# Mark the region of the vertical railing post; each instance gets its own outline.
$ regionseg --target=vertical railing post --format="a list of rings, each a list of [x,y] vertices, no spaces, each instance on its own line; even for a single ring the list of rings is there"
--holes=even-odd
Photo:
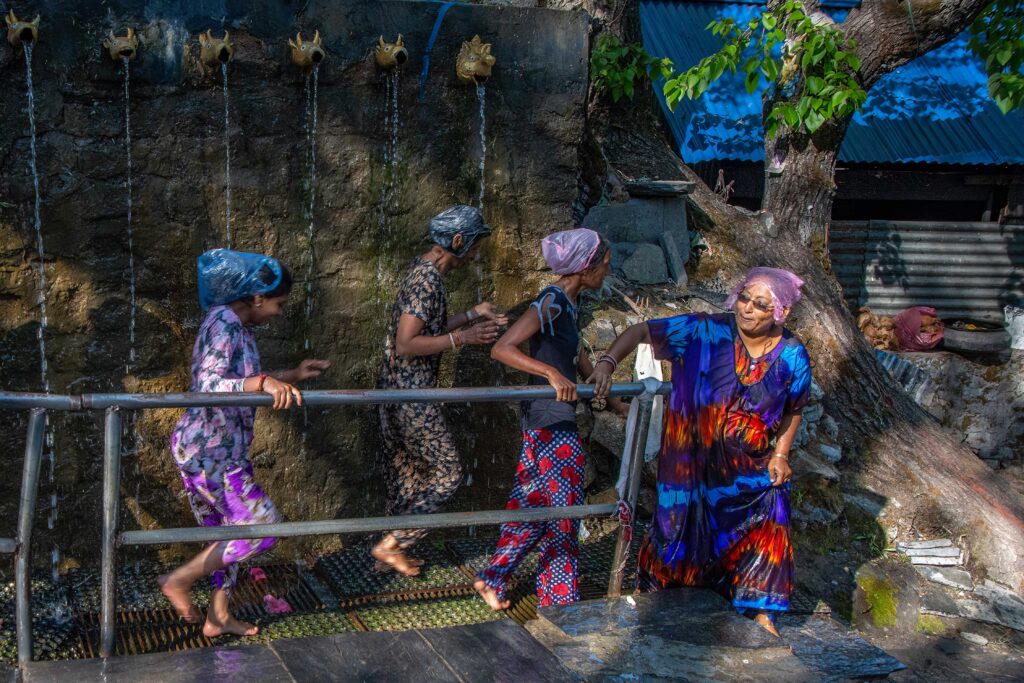
[[[117,524],[119,513],[119,498],[121,443],[121,417],[116,406],[106,409],[104,435],[103,512],[101,586],[101,612],[100,657],[109,657],[113,654],[115,643],[116,583],[116,554]]]
[[[37,497],[38,483],[46,420],[45,409],[33,408],[30,413],[26,441],[19,506],[16,557],[15,562],[16,606],[16,626],[18,650],[18,665],[22,666],[30,662],[33,654],[31,605],[31,537]]]
[[[631,512],[630,527],[620,526],[613,555],[608,591],[608,597],[620,597],[632,536],[632,528],[635,524],[635,513],[641,479],[655,393],[660,384],[657,380],[650,379],[644,381],[647,389],[637,398],[640,402],[638,416],[632,437],[631,448],[627,456],[629,458],[627,476],[622,495]]]

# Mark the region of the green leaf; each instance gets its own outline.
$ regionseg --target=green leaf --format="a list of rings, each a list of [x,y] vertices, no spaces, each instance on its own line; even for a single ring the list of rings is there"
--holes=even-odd
[[[811,76],[806,79],[807,91],[811,94],[818,94],[824,86],[824,80],[818,77]]]
[[[753,70],[748,72],[745,81],[745,87],[749,95],[752,94],[756,91],[759,84],[761,74],[759,70]]]
[[[773,15],[769,13],[762,14],[761,22],[765,29],[770,30],[774,29],[777,24],[777,18]]]
[[[1009,45],[1005,45],[996,52],[996,56],[1000,64],[1004,66],[1008,63],[1012,55],[1012,50]]]
[[[809,133],[813,134],[825,121],[824,117],[816,111],[811,110],[804,119],[804,124]]]
[[[855,55],[849,55],[847,59],[847,64],[855,71],[860,70],[861,66],[861,60]]]

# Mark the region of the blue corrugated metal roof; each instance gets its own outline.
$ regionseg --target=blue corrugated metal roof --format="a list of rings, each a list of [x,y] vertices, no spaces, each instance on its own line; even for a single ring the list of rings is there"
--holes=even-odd
[[[1024,165],[1024,111],[1003,115],[987,95],[987,80],[980,61],[967,49],[967,33],[881,78],[872,89],[862,111],[854,116],[839,154],[840,160],[849,163],[930,163],[960,165]],[[659,98],[684,160],[690,163],[718,160],[763,161],[760,91],[748,96],[741,75],[726,74],[696,101],[682,100],[674,113],[669,111],[657,86]],[[710,21],[728,16],[744,23],[763,9],[764,2],[729,3],[719,2],[670,2],[662,0],[641,0],[640,17],[645,48],[653,55],[668,57],[682,71],[718,49],[722,42],[705,30]],[[842,21],[853,0],[834,0],[826,4],[836,21]]]

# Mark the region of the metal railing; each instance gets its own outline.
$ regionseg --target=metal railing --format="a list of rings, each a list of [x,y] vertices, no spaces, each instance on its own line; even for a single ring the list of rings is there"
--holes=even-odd
[[[104,433],[101,570],[100,656],[113,655],[115,639],[117,549],[119,545],[152,545],[184,542],[203,543],[246,538],[306,536],[377,532],[414,528],[445,528],[527,522],[608,517],[620,512],[618,503],[559,507],[356,518],[238,526],[176,528],[119,532],[122,410],[194,407],[252,407],[273,405],[270,395],[254,393],[91,394],[76,396],[0,392],[0,409],[31,409],[16,539],[0,539],[0,552],[16,553],[16,621],[19,666],[31,661],[32,651],[30,596],[30,544],[47,408],[59,410],[105,410]],[[500,402],[556,398],[553,388],[541,386],[440,389],[311,391],[302,393],[305,406],[343,406],[393,403]],[[649,379],[639,382],[612,385],[611,397],[638,396],[639,410],[625,464],[626,482],[620,496],[632,512],[637,500],[654,395],[668,394],[670,385]],[[607,593],[613,597],[620,595],[632,530],[623,524],[618,531]],[[594,397],[592,385],[577,385],[577,394],[584,399]]]

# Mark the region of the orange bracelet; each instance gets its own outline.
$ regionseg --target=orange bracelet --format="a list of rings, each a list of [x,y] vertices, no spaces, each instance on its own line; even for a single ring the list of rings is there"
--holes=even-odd
[[[267,379],[267,375],[261,372],[258,377],[259,377],[259,382],[257,392],[263,392],[265,380]]]

